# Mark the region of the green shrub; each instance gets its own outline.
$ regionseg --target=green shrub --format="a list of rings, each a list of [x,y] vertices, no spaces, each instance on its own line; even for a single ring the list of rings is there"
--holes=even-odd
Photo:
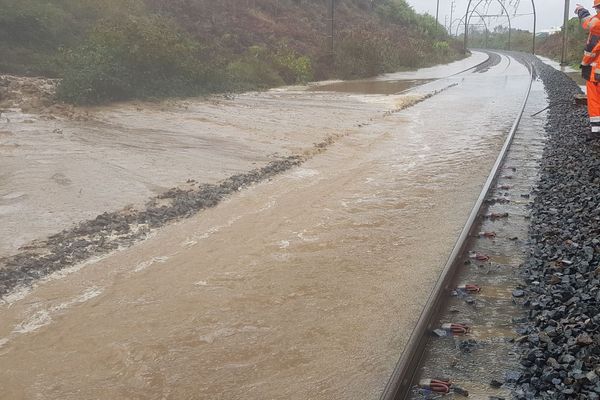
[[[381,49],[382,43],[376,40],[372,40],[366,36],[357,35],[355,36],[349,36],[345,37],[339,41],[335,56],[335,66],[338,76],[343,79],[351,79],[374,76],[384,72],[384,64],[382,58]]]
[[[344,79],[352,79],[373,76],[383,73],[392,72],[407,68],[414,68],[433,63],[435,55],[431,45],[427,41],[408,38],[402,41],[395,41],[393,35],[381,34],[367,27],[358,30],[346,33],[339,42],[336,50],[335,65],[336,75]]]
[[[447,33],[444,27],[438,23],[434,17],[428,14],[417,14],[414,10],[405,0],[382,0],[375,10],[383,21],[409,29],[413,34],[407,36],[412,37],[424,37],[432,39],[438,38],[447,38]]]
[[[276,52],[271,58],[271,63],[285,83],[290,84],[303,84],[313,79],[312,67],[310,58],[306,56],[301,56],[283,44],[276,51]]]
[[[271,87],[283,85],[285,82],[273,67],[270,61],[270,57],[266,49],[260,46],[252,46],[243,57],[230,63],[227,68],[227,73],[229,80],[229,84],[232,90],[240,91],[243,90],[263,89]]]
[[[73,50],[64,51],[64,79],[58,89],[58,96],[62,100],[78,104],[92,104],[115,100],[194,94],[204,86],[207,72],[205,65],[197,61],[201,54],[201,46],[181,32],[168,20],[155,16],[153,17],[126,17],[103,22],[94,30],[85,44]]]
[[[305,56],[301,56],[284,45],[280,45],[274,51],[262,46],[252,46],[240,57],[229,63],[227,70],[227,75],[229,79],[229,84],[232,90],[246,90],[263,89],[286,84],[296,84],[305,83],[312,79],[312,71],[311,62],[309,58]]]
[[[417,15],[412,7],[404,0],[386,0],[381,2],[381,4],[377,6],[376,11],[380,18],[387,21],[398,25],[402,25],[406,26],[411,25],[417,22]]]
[[[436,41],[433,45],[433,49],[434,53],[436,56],[436,60],[440,60],[445,59],[449,56],[451,51],[450,46],[448,42],[442,41]]]
[[[58,7],[49,2],[44,2],[29,0],[0,0],[0,37],[3,43],[37,49],[54,44],[61,34],[67,28],[62,25],[65,19],[65,13]]]
[[[567,63],[578,67],[581,61],[583,54],[583,49],[589,32],[582,29],[580,21],[576,18],[569,19],[567,35],[568,39],[566,58]],[[541,54],[545,56],[556,60],[560,60],[562,55],[562,32],[558,32],[544,37],[538,38],[537,43],[537,51]]]
[[[128,13],[137,14],[144,13],[141,0],[0,0],[0,47],[2,51],[0,59],[0,71],[27,75],[40,74],[58,76],[62,73],[55,61],[58,52],[61,47],[70,47],[78,45],[98,20],[109,16],[122,15]]]

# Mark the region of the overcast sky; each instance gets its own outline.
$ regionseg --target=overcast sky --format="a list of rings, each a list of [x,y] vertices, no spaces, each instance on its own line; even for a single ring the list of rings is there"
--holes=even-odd
[[[538,30],[542,30],[563,25],[564,12],[565,0],[535,0],[538,22]],[[406,0],[417,12],[422,13],[426,12],[435,17],[437,0]],[[533,19],[531,15],[526,16],[518,16],[511,20],[514,27],[531,31],[533,27]],[[439,20],[443,25],[446,15],[450,20],[450,8],[451,0],[440,0]],[[459,18],[464,15],[469,0],[455,0],[456,8],[453,19]],[[591,11],[593,0],[570,0],[570,17],[574,17],[573,11],[576,3],[580,3]],[[518,10],[518,14],[525,14],[532,13],[532,7],[531,0],[520,0],[520,5]],[[490,14],[497,14],[500,8],[497,1],[493,1],[493,5],[490,9]],[[506,18],[491,23],[495,25],[503,24],[504,26],[508,25]],[[505,5],[510,2],[515,3],[515,0],[505,0]],[[485,9],[482,7],[477,9],[483,14]],[[480,0],[473,0],[473,5],[477,4]]]

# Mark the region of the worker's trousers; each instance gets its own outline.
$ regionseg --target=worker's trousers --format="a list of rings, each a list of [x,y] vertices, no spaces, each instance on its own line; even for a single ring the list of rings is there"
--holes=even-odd
[[[592,133],[600,136],[600,82],[594,82],[587,80],[587,93],[588,111],[590,120],[591,128]]]

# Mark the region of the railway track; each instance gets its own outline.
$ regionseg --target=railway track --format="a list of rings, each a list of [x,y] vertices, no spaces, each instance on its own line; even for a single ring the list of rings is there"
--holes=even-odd
[[[519,364],[514,348],[514,326],[522,320],[522,309],[518,307],[520,292],[514,289],[519,283],[516,271],[524,256],[528,223],[527,207],[531,198],[530,191],[538,170],[536,158],[540,158],[543,148],[543,140],[539,132],[544,129],[535,129],[522,132],[519,128],[524,115],[540,106],[528,104],[535,76],[535,69],[532,60],[522,61],[527,66],[530,74],[529,85],[525,88],[521,106],[490,174],[452,251],[404,350],[380,398],[384,400],[431,398],[448,387],[456,396],[476,394],[478,399],[493,395],[500,399],[507,394],[504,383],[508,383],[511,376],[505,377],[506,368]],[[481,353],[502,359],[496,365],[481,357]],[[491,57],[483,64],[491,62],[498,57]],[[464,335],[463,327],[469,330],[469,335]],[[444,381],[453,381],[452,385],[445,385]]]

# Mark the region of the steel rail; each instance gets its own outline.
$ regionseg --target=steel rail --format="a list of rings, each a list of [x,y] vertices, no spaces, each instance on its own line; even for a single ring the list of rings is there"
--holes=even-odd
[[[405,400],[410,393],[412,383],[417,375],[419,366],[436,320],[443,306],[442,299],[451,292],[451,285],[461,264],[463,254],[466,248],[469,238],[473,231],[477,227],[475,223],[481,212],[484,202],[497,179],[502,164],[520,123],[530,94],[534,78],[534,66],[529,64],[530,80],[520,111],[509,132],[504,144],[461,233],[424,308],[405,348],[379,400]]]
[[[483,52],[487,54],[488,58],[485,60],[473,66],[466,69],[453,74],[446,77],[445,78],[453,77],[461,74],[473,69],[475,69],[491,60],[491,58],[489,54],[489,52]]]

